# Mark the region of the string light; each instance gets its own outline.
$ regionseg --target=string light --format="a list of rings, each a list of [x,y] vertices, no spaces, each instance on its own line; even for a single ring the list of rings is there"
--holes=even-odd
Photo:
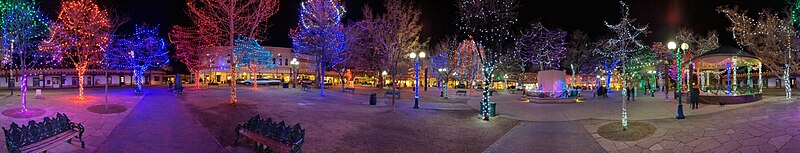
[[[257,82],[255,77],[257,72],[264,70],[268,68],[272,68],[276,65],[272,61],[273,54],[262,47],[255,38],[245,37],[241,37],[235,41],[234,53],[235,51],[239,55],[243,55],[238,63],[237,67],[243,67],[249,69],[253,75],[253,80],[254,90],[256,90],[258,82]]]
[[[299,27],[290,31],[290,34],[293,41],[293,50],[298,51],[294,54],[302,54],[314,56],[317,63],[316,70],[318,71],[320,84],[320,95],[324,95],[324,77],[325,69],[345,61],[342,56],[345,52],[345,35],[343,26],[341,20],[346,11],[338,0],[309,0],[301,4],[300,13],[300,20]]]
[[[43,41],[39,48],[50,52],[54,55],[53,61],[58,62],[65,58],[77,71],[79,83],[79,88],[78,99],[84,100],[84,89],[85,79],[84,75],[90,66],[97,65],[103,58],[104,53],[107,49],[108,45],[111,41],[111,27],[107,10],[102,10],[91,0],[67,0],[62,2],[55,24],[50,24],[50,38]]]
[[[101,65],[103,65],[109,68],[133,70],[133,78],[136,84],[135,89],[136,94],[140,95],[142,91],[143,77],[143,73],[148,70],[146,69],[160,67],[169,63],[168,52],[166,48],[166,41],[158,36],[158,25],[149,28],[147,25],[136,25],[135,32],[132,36],[124,37],[126,36],[117,37],[109,49],[105,54],[105,59]]]

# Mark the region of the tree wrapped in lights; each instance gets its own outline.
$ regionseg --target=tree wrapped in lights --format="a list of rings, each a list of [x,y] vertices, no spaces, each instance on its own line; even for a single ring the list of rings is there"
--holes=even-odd
[[[340,56],[345,50],[345,37],[344,28],[341,21],[345,13],[344,7],[338,1],[332,0],[309,0],[301,4],[300,13],[300,22],[297,29],[292,30],[290,34],[293,41],[293,49],[297,51],[296,54],[300,54],[309,55],[315,58],[318,84],[320,88],[320,95],[324,95],[324,78],[325,70],[329,67],[337,64],[342,61]]]
[[[450,78],[451,78],[458,66],[457,57],[458,43],[454,37],[448,37],[437,43],[435,47],[436,53],[431,58],[431,64],[436,72],[434,75],[437,79],[442,87],[443,85],[443,95],[447,100],[448,96],[448,86]]]
[[[556,69],[560,67],[560,61],[566,56],[565,39],[567,33],[559,29],[551,30],[546,28],[539,22],[533,22],[516,38],[515,43],[517,50],[531,50],[532,62],[539,66],[539,70]]]
[[[387,56],[385,52],[378,50],[382,47],[378,43],[378,39],[371,39],[376,35],[372,35],[379,32],[374,30],[382,25],[374,24],[371,10],[369,7],[365,6],[363,10],[365,17],[364,21],[356,22],[347,26],[348,32],[346,35],[347,45],[347,50],[351,54],[349,62],[351,66],[357,67],[361,70],[370,72],[374,76],[376,76],[377,80],[376,87],[382,88],[385,84],[384,77],[381,73],[385,70],[383,67],[383,59]]]
[[[181,62],[185,64],[190,72],[194,75],[195,89],[200,89],[200,81],[202,69],[207,67],[206,57],[210,57],[210,53],[203,53],[201,50],[210,47],[212,47],[210,41],[207,36],[202,35],[198,30],[198,28],[191,28],[183,27],[175,25],[169,33],[168,37],[171,44],[175,44],[175,54],[177,59]]]
[[[135,32],[131,37],[116,39],[109,50],[105,52],[106,64],[112,68],[133,70],[133,78],[136,84],[135,91],[137,95],[141,95],[143,82],[143,73],[147,71],[150,68],[156,68],[168,64],[169,60],[168,55],[168,51],[166,48],[166,41],[162,38],[158,36],[158,26],[150,27],[146,25],[136,25]]]
[[[421,40],[420,33],[423,27],[420,21],[421,11],[419,8],[413,6],[413,3],[400,0],[388,0],[383,3],[386,10],[385,14],[373,14],[372,10],[365,7],[364,12],[365,20],[359,22],[365,27],[369,27],[368,31],[371,41],[367,41],[369,46],[375,46],[375,55],[382,55],[379,60],[381,60],[381,67],[392,77],[392,92],[396,92],[394,85],[398,85],[398,75],[404,74],[408,71],[410,62],[409,55],[412,52],[416,52],[424,49],[427,46],[428,40]],[[395,100],[396,99],[392,98],[392,104],[394,109]]]
[[[11,65],[20,69],[21,81],[20,89],[22,93],[21,102],[22,110],[27,112],[27,77],[30,75],[26,69],[45,65],[50,63],[53,60],[45,59],[50,57],[48,53],[37,48],[45,37],[48,30],[48,25],[46,17],[40,12],[33,1],[20,1],[0,1],[0,34],[2,34],[2,49],[0,49],[0,58],[3,65]]]
[[[659,80],[661,80],[660,86],[662,91],[667,91],[669,86],[668,84],[669,80],[667,77],[672,76],[670,72],[672,65],[673,60],[675,56],[669,50],[666,45],[660,42],[656,42],[650,46],[651,51],[653,52],[658,60],[656,61],[657,66],[656,70],[657,74]],[[665,97],[668,94],[665,92]]]
[[[686,28],[682,28],[678,33],[676,37],[676,41],[689,44],[693,48],[689,50],[690,54],[694,56],[698,56],[708,51],[715,49],[719,47],[718,40],[718,35],[716,31],[709,31],[706,36],[703,36],[695,34],[690,30]]]
[[[208,36],[212,45],[227,46],[231,46],[230,50],[215,50],[220,55],[230,55],[229,58],[230,63],[229,67],[231,79],[236,81],[237,77],[236,73],[237,69],[236,66],[243,55],[235,53],[233,49],[236,38],[242,36],[254,38],[258,36],[263,36],[267,31],[267,19],[278,12],[279,0],[187,0],[188,9],[188,13],[193,22],[197,25],[199,33],[204,36]],[[231,98],[230,103],[237,103],[236,88],[235,83],[230,83],[231,93]]]
[[[66,0],[61,3],[61,9],[58,14],[55,24],[51,24],[49,38],[43,41],[39,48],[53,53],[55,58],[54,61],[60,61],[67,58],[67,62],[73,65],[77,72],[79,81],[79,88],[78,99],[84,100],[84,89],[85,79],[84,75],[89,67],[97,64],[102,60],[109,43],[111,42],[112,22],[109,18],[109,14],[106,10],[102,10],[90,0]]]
[[[474,92],[474,87],[476,80],[482,80],[483,77],[481,69],[481,56],[484,52],[484,47],[474,41],[470,35],[469,39],[463,41],[457,48],[454,63],[455,61],[456,65],[454,71],[456,78],[465,81],[469,84],[470,90],[470,94]]]
[[[251,71],[252,75],[253,85],[253,90],[257,90],[257,78],[255,77],[258,72],[270,68],[272,68],[276,65],[270,60],[273,58],[273,54],[262,47],[256,39],[248,37],[241,37],[235,41],[234,52],[238,54],[243,56],[238,63],[237,67],[242,67],[246,68]]]
[[[636,18],[629,18],[629,8],[627,4],[621,1],[620,0],[621,8],[621,12],[622,16],[618,24],[611,24],[607,22],[605,24],[611,31],[614,36],[604,41],[605,49],[597,53],[607,58],[612,59],[615,61],[620,61],[624,66],[628,59],[629,54],[636,52],[644,48],[644,47],[638,37],[645,35],[648,33],[646,25],[641,27],[634,25]],[[623,98],[622,109],[622,124],[623,130],[627,130],[627,111],[625,98]],[[627,77],[622,77],[622,86],[627,87]],[[621,77],[626,75],[625,68],[623,68]],[[626,93],[623,89],[622,96],[624,97]],[[611,80],[610,76],[607,80]]]
[[[468,35],[474,36],[474,40],[479,44],[483,45],[485,49],[479,57],[481,64],[481,70],[484,76],[483,83],[483,99],[481,103],[480,116],[485,120],[489,120],[489,112],[493,110],[489,106],[490,100],[489,91],[489,87],[492,82],[491,76],[493,76],[494,70],[500,56],[508,52],[503,46],[507,45],[507,41],[511,39],[511,34],[510,29],[517,21],[517,12],[518,4],[516,0],[500,0],[494,1],[472,0],[460,0],[455,3],[458,9],[456,24],[460,27],[461,33]]]
[[[569,67],[572,73],[572,86],[575,86],[576,73],[581,72],[585,72],[586,69],[589,69],[590,59],[594,53],[595,43],[593,43],[587,34],[579,30],[574,32],[570,35],[570,39],[567,48],[566,56],[563,60],[562,66]],[[581,81],[584,82],[583,78]]]
[[[770,71],[779,71],[783,69],[783,75],[777,76],[784,80],[785,93],[787,99],[791,99],[791,85],[789,72],[797,70],[797,63],[795,58],[798,53],[797,35],[795,27],[792,24],[795,19],[790,19],[784,18],[772,12],[765,10],[758,13],[759,17],[757,20],[747,16],[748,12],[740,10],[736,7],[718,7],[717,11],[725,15],[731,22],[732,26],[727,29],[734,34],[734,38],[739,45],[751,51],[761,60],[761,64]]]

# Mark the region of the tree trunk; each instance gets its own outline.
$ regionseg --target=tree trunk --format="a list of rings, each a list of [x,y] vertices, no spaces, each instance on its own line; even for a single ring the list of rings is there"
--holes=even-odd
[[[199,82],[201,75],[199,71],[198,71],[194,73],[195,75],[195,79],[194,77],[195,83],[195,89],[200,89],[200,80]]]
[[[790,75],[789,74],[790,68],[790,64],[786,63],[788,64],[785,64],[785,68],[783,76],[784,82],[785,92],[787,100],[792,98],[791,87],[789,79]]]
[[[341,86],[342,91],[344,91],[345,86],[344,75],[344,69],[337,71],[338,75],[339,74]]]
[[[136,68],[134,70],[134,79],[136,84],[135,89],[136,96],[141,95],[142,89],[142,73],[144,73],[140,70],[142,69]]]
[[[622,74],[622,87],[624,88],[622,91],[622,111],[621,122],[623,131],[626,131],[627,129],[627,118],[626,99],[626,95],[629,94],[626,89],[627,89],[626,81],[627,79],[625,76],[625,68],[623,68],[622,71],[621,76]],[[610,78],[609,79],[610,81]]]
[[[253,82],[253,90],[257,90],[257,86],[258,82],[257,83],[257,78],[255,77],[257,72],[255,70],[251,69],[251,71],[252,77],[251,75]]]
[[[22,68],[21,69],[21,90],[21,102],[23,111],[27,112],[27,75],[25,69],[25,64],[23,63],[21,64],[20,64]]]
[[[84,65],[82,65],[77,67],[77,73],[79,82],[78,82],[79,87],[79,91],[78,98],[80,100],[84,100],[84,86],[85,80],[84,75],[86,71],[86,66]]]
[[[449,80],[446,76],[445,78],[444,83],[444,98],[447,99],[448,99],[448,88]]]
[[[318,63],[319,67],[318,66],[319,75],[318,79],[320,90],[320,96],[324,96],[324,90],[325,84],[324,75],[325,71],[324,68],[324,64],[320,63]]]
[[[105,107],[107,112],[108,110],[108,84],[110,83],[108,77],[108,69],[107,67],[104,73],[105,77],[105,81],[106,81],[104,89],[105,99]]]
[[[490,107],[490,95],[489,86],[491,83],[491,76],[493,69],[488,63],[484,63],[483,65],[483,69],[482,71],[484,76],[483,85],[483,98],[481,104],[481,115],[483,118],[483,120],[487,120],[487,122],[490,118],[490,116],[489,112],[492,111]]]
[[[231,92],[230,94],[231,98],[230,103],[233,104],[237,103],[236,86],[236,82],[237,78],[235,64],[236,66],[236,63],[233,58],[233,56],[231,56],[231,64],[230,68],[231,80],[229,83],[229,88],[230,86]],[[175,81],[179,81],[181,80],[177,80]]]

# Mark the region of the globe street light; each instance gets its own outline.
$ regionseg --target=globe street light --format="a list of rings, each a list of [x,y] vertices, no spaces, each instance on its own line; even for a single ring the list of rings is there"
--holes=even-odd
[[[292,65],[292,69],[291,69],[293,73],[293,81],[296,81],[297,75],[297,67],[299,64],[299,60],[298,62],[296,58],[293,58],[290,62],[291,67]],[[294,82],[292,84],[292,88],[296,88],[296,84],[298,83]]]
[[[675,50],[676,62],[676,67],[679,72],[677,73],[676,86],[676,92],[678,100],[678,104],[677,113],[676,119],[685,119],[684,112],[683,114],[682,94],[681,90],[682,68],[681,69],[682,63],[682,55],[681,55],[685,50],[689,48],[689,45],[686,43],[682,43],[680,47],[681,48],[677,48],[677,44],[674,42],[669,42],[667,47],[671,50]]]
[[[414,101],[414,109],[418,109],[419,107],[419,71],[420,59],[425,58],[425,52],[419,52],[418,54],[414,52],[413,52],[409,54],[409,57],[415,60],[415,78],[414,85],[415,83],[414,94],[415,92]]]

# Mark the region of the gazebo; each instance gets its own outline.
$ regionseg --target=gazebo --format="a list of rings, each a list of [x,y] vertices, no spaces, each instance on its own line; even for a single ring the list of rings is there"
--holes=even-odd
[[[749,52],[730,46],[722,46],[718,48],[704,53],[692,59],[685,64],[690,64],[695,68],[693,74],[696,79],[686,80],[688,85],[690,81],[697,81],[691,84],[694,88],[700,87],[700,102],[725,104],[732,103],[745,103],[760,100],[762,91],[761,61],[756,56]],[[751,73],[757,73],[757,83],[753,85],[753,78],[751,78]],[[746,82],[738,79],[740,77],[746,77]],[[688,68],[682,72],[689,75]]]

